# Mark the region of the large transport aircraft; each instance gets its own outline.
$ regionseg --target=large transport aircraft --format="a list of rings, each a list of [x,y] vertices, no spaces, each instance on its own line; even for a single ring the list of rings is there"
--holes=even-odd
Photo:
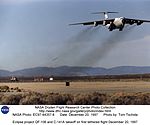
[[[96,21],[92,21],[88,22],[77,23],[69,24],[70,25],[93,25],[95,27],[99,25],[107,26],[109,30],[109,31],[113,31],[115,29],[119,29],[119,31],[122,31],[126,23],[127,24],[131,25],[135,24],[140,25],[145,22],[149,22],[150,24],[150,20],[148,20],[134,19],[123,17],[109,19],[108,16],[109,13],[119,13],[117,12],[96,12],[91,14],[104,14],[105,18],[106,19]]]

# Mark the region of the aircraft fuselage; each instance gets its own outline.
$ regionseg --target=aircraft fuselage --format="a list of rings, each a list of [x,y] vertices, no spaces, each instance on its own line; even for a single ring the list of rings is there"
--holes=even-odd
[[[107,26],[110,31],[114,30],[115,29],[119,29],[119,31],[123,31],[122,30],[124,27],[123,17],[119,17],[121,18],[115,18],[113,22],[109,22],[111,23],[109,24],[104,25]]]

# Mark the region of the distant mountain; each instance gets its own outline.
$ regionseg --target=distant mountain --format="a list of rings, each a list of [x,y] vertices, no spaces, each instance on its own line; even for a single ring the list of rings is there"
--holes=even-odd
[[[5,76],[9,76],[10,74],[10,72],[6,70],[0,70],[0,76],[3,76],[1,77]]]
[[[27,69],[19,70],[12,72],[4,70],[0,70],[0,77],[13,76],[22,76],[26,77],[33,76],[52,76],[50,75],[57,76],[82,76],[105,75],[114,75],[131,74],[141,74],[150,73],[150,67],[146,67],[128,66],[123,66],[111,68],[107,69],[108,68],[94,67],[76,67],[64,66],[60,66],[62,67],[57,67],[53,68],[49,67],[41,67],[31,68]]]

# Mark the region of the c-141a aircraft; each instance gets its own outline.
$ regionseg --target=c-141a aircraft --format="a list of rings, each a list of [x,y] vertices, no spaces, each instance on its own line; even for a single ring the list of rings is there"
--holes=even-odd
[[[131,25],[135,24],[140,25],[145,22],[150,22],[150,20],[148,20],[134,19],[122,17],[109,19],[108,17],[108,13],[119,13],[117,12],[96,12],[91,14],[99,14],[103,13],[105,17],[105,19],[97,21],[85,22],[80,23],[68,24],[71,25],[93,25],[95,27],[99,25],[107,26],[110,32],[111,31],[115,29],[119,29],[119,31],[122,31],[126,23],[127,24]]]

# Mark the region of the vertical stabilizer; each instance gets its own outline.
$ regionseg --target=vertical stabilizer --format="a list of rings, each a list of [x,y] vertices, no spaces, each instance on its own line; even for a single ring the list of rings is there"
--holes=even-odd
[[[105,13],[104,11],[104,15],[105,19],[106,19],[110,18],[108,17],[108,13],[107,12]]]

